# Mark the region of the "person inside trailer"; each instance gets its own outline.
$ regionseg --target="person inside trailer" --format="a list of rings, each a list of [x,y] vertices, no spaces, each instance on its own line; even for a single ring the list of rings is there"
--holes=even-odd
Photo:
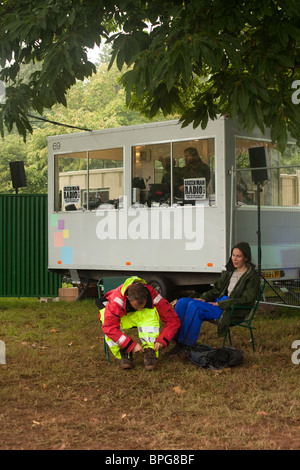
[[[184,358],[189,356],[190,350],[196,343],[198,338],[203,321],[218,320],[218,336],[225,336],[230,322],[230,314],[231,306],[237,304],[241,306],[253,306],[257,298],[260,284],[260,279],[251,260],[251,250],[248,242],[240,242],[232,248],[231,255],[224,272],[209,291],[205,292],[198,298],[182,298],[172,304],[180,319],[181,324],[180,328],[174,337],[176,344],[166,355],[170,357]],[[236,309],[233,319],[233,321],[244,320],[247,311],[240,309]]]
[[[182,169],[177,166],[176,167],[176,162],[177,161],[173,160],[173,169],[172,174],[174,197],[176,198],[180,198],[182,194],[181,193],[180,189],[179,189],[182,183],[182,179],[183,177],[182,173]],[[168,157],[164,159],[163,158],[162,162],[164,169],[164,174],[162,178],[161,183],[165,183],[167,184],[169,189],[169,193],[171,194],[171,159],[172,158]]]
[[[201,160],[197,150],[195,147],[189,147],[184,150],[185,165],[182,169],[183,180],[189,178],[206,178],[206,186],[207,188],[211,178],[211,172],[209,166]],[[184,181],[182,181],[179,189],[183,194],[184,188]]]
[[[180,326],[180,321],[176,313],[167,300],[162,297],[153,287],[147,284],[145,280],[135,276],[129,278],[120,286],[106,293],[105,297],[100,299],[102,302],[102,307],[99,314],[99,319],[102,323],[103,331],[108,346],[115,357],[121,360],[121,369],[132,369],[134,365],[132,356],[136,353],[144,353],[144,366],[146,370],[154,370],[156,367],[156,359],[159,350],[168,346]],[[123,331],[137,326],[140,344]],[[160,333],[160,319],[165,325]]]
[[[248,197],[248,191],[246,183],[242,182],[241,182],[237,185],[236,190],[236,195],[237,205],[253,205],[253,201]]]

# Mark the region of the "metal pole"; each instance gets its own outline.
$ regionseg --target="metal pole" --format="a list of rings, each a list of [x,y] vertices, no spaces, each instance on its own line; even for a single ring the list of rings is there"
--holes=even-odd
[[[258,227],[257,231],[258,251],[258,274],[261,275],[261,220],[260,222],[261,216],[261,208],[260,197],[261,189],[260,184],[261,183],[257,182],[257,213],[258,219],[257,227]]]
[[[231,168],[231,198],[230,203],[231,207],[230,208],[230,224],[229,243],[229,249],[228,253],[230,253],[231,248],[232,250],[233,242],[233,232],[234,216],[233,212],[234,208],[234,195],[236,195],[236,192],[234,186],[235,179],[233,165]]]

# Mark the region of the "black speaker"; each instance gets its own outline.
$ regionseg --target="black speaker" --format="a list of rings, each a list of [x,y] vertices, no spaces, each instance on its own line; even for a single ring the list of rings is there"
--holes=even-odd
[[[22,161],[17,161],[13,162],[9,162],[10,166],[11,178],[13,186],[16,190],[21,187],[23,187],[27,186],[26,178],[25,173],[24,166],[24,162]]]
[[[267,169],[268,163],[268,159],[267,148],[264,146],[260,147],[254,147],[248,149],[250,161],[250,167],[258,169],[251,170],[252,178],[253,183],[262,183],[270,179],[269,174],[268,167]]]

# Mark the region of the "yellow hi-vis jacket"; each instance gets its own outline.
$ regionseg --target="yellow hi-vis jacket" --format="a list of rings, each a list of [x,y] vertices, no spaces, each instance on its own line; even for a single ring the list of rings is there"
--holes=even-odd
[[[145,336],[148,338],[154,337],[156,341],[150,340],[145,342],[154,348],[154,341],[160,342],[166,347],[174,336],[180,326],[180,319],[167,300],[162,297],[153,287],[149,285],[141,278],[134,276],[127,279],[124,284],[106,294],[105,296],[107,303],[106,307],[101,310],[99,317],[103,324],[103,333],[120,348],[128,352],[132,351],[137,343],[129,336],[124,333],[123,329],[134,326],[140,327],[139,334],[140,339],[144,338],[146,332],[151,333]],[[128,287],[134,282],[142,282],[148,290],[148,297],[146,305],[144,309],[132,315],[134,312],[126,294]],[[164,324],[163,330],[159,333],[160,318]]]

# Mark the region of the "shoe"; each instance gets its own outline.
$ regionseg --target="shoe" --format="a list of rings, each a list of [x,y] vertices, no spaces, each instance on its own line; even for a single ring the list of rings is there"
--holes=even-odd
[[[169,352],[165,353],[165,355],[168,359],[173,360],[178,360],[183,361],[187,359],[189,359],[191,352],[192,346],[188,346],[181,343],[177,343]]]
[[[176,356],[182,352],[185,348],[185,345],[181,344],[183,343],[176,342],[176,345],[170,350],[165,353],[164,352],[164,357],[172,358],[172,357]]]
[[[190,358],[191,352],[191,347],[186,347],[180,351],[176,356],[180,361],[184,361]]]
[[[129,354],[122,350],[120,351],[121,355],[121,369],[131,369],[134,367],[133,360],[133,356],[132,352]]]
[[[154,349],[150,348],[145,348],[144,351],[144,365],[146,370],[154,370],[156,367],[156,355]]]

